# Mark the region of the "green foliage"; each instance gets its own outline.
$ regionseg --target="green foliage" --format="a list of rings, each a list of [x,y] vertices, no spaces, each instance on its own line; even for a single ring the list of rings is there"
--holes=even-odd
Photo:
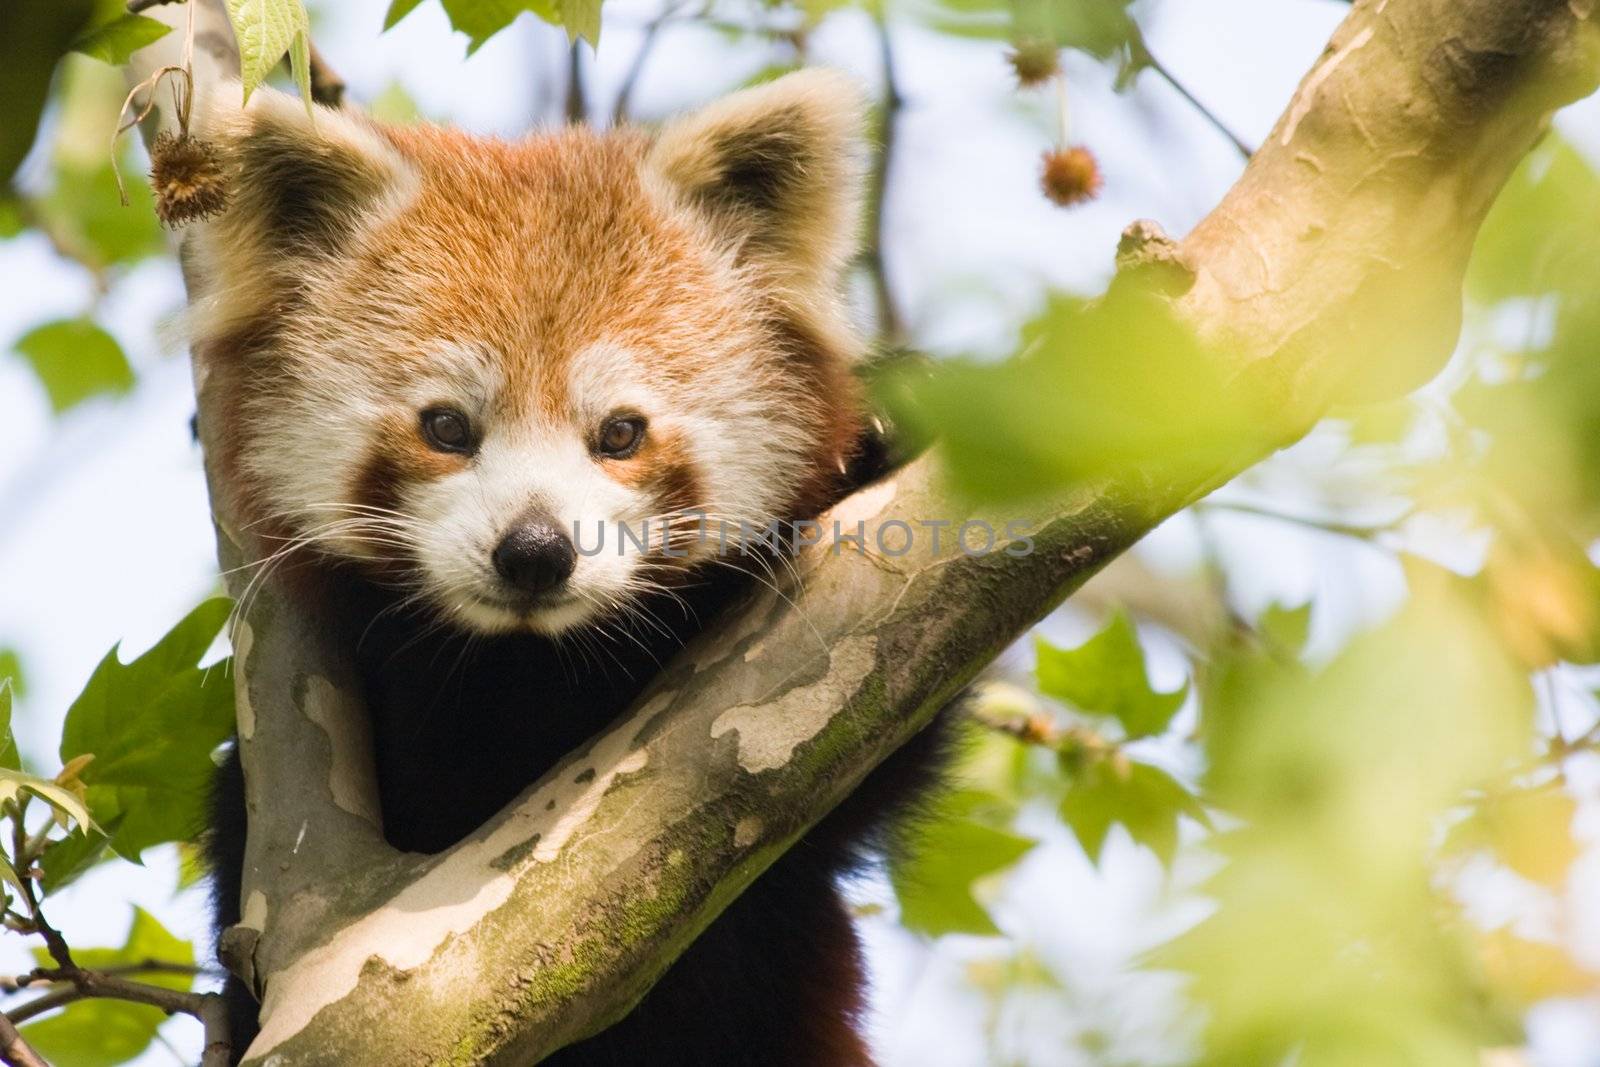
[[[12,729],[13,702],[16,689],[16,685],[11,677],[0,677],[0,769],[20,770],[20,755]]]
[[[1045,311],[1025,327],[1019,355],[997,365],[948,360],[930,373],[891,376],[879,392],[901,422],[930,437],[935,426],[948,474],[957,489],[976,500],[1005,501],[1034,498],[1131,470],[1194,478],[1213,468],[1260,432],[1261,418],[1224,402],[1196,406],[1194,396],[1235,397],[1239,391],[1224,389],[1219,366],[1160,303],[1129,292],[1092,303],[1063,296],[1052,297]]]
[[[580,37],[597,46],[599,41],[601,0],[439,0],[453,28],[469,37],[469,56],[523,13],[530,12],[550,24],[565,27],[571,41],[576,42]],[[420,5],[421,0],[393,0],[384,19],[384,29],[388,30]]]
[[[114,1067],[145,1052],[167,1015],[158,1008],[116,1000],[93,999],[75,1002],[58,1015],[21,1027],[24,1038],[53,1063],[84,1067]],[[155,961],[190,968],[195,962],[192,944],[171,934],[149,913],[137,907],[125,943],[119,948],[76,949],[73,958],[84,969],[117,971]],[[142,983],[186,992],[193,983],[188,974],[148,971],[133,975]],[[47,954],[35,951],[41,965],[51,965]]]
[[[112,5],[112,12],[109,19],[103,14],[81,35],[73,42],[72,49],[116,67],[127,63],[132,54],[166,35],[172,29],[160,21],[141,15],[127,13],[125,8],[121,3]]]
[[[1110,716],[1120,723],[1127,739],[1133,740],[1163,733],[1188,696],[1188,683],[1171,693],[1157,693],[1148,682],[1144,655],[1132,623],[1124,613],[1117,612],[1101,632],[1074,650],[1062,650],[1039,638],[1035,641],[1039,690],[1068,703],[1088,714]]]
[[[1148,763],[1111,757],[1099,760],[1072,772],[1071,783],[1060,806],[1061,815],[1090,859],[1098,862],[1106,838],[1112,825],[1121,824],[1134,841],[1149,848],[1166,864],[1171,865],[1178,848],[1180,815],[1208,827],[1210,821],[1198,799],[1168,773]]]
[[[5,187],[32,146],[58,59],[67,51],[89,23],[95,9],[95,0],[8,0],[6,33],[0,34],[0,100],[5,101],[5,121],[0,123],[0,187]]]
[[[239,47],[243,90],[246,101],[257,86],[261,84],[287,53],[301,96],[309,110],[311,106],[309,71],[310,23],[304,0],[228,0],[227,9]]]
[[[226,662],[202,669],[197,666],[229,613],[230,601],[220,598],[202,603],[146,653],[124,665],[114,649],[108,653],[66,715],[60,752],[63,763],[91,753],[95,757],[81,773],[92,810],[109,825],[116,820],[109,844],[119,855],[136,862],[145,847],[189,838],[202,824],[204,800],[213,768],[210,755],[233,730],[233,690]],[[57,880],[71,876],[69,870],[57,869]]]
[[[46,390],[54,412],[60,415],[92,397],[125,393],[133,387],[134,375],[120,346],[114,337],[93,322],[83,319],[70,319],[46,323],[31,330],[15,343],[15,349],[30,365]]]
[[[901,907],[901,924],[911,930],[931,936],[953,933],[992,935],[1000,932],[974,894],[974,884],[1011,867],[1034,847],[1035,842],[1002,828],[1011,813],[982,794],[970,791],[956,794],[941,807],[940,817],[920,838],[896,853],[890,868],[892,882]]]

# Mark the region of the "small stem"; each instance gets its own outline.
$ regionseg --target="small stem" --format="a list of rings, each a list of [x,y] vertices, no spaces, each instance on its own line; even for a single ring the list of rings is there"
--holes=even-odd
[[[229,1067],[232,1059],[232,1043],[226,1002],[218,994],[204,994],[201,1001],[199,1017],[203,1027],[205,1044],[200,1067]]]
[[[566,120],[569,124],[580,125],[587,123],[588,106],[581,64],[580,44],[574,41],[569,50],[568,75],[566,92],[565,111]]]
[[[879,48],[884,88],[878,133],[878,149],[869,184],[869,243],[864,255],[874,286],[879,340],[885,343],[896,343],[903,337],[903,325],[889,275],[884,250],[886,242],[886,209],[890,176],[894,158],[898,116],[905,102],[899,88],[895,55],[887,21],[880,4],[875,6],[873,17]]]
[[[614,103],[612,114],[612,126],[622,125],[628,120],[631,99],[647,61],[658,41],[660,32],[684,5],[685,0],[673,0],[664,6],[660,13],[644,26],[640,45],[632,59]]]
[[[1247,161],[1253,156],[1254,150],[1193,95],[1150,51],[1141,38],[1133,43],[1134,61],[1148,67],[1164,80],[1206,120],[1231,143]]]
[[[309,60],[308,64],[311,93],[314,102],[327,106],[337,108],[342,106],[347,84],[328,63],[314,42],[308,42]]]
[[[1378,525],[1361,525],[1292,514],[1248,504],[1218,501],[1206,501],[1195,506],[1204,511],[1223,511],[1263,518],[1292,524],[1318,531],[1374,543],[1379,536],[1395,532],[1413,513],[1410,509],[1391,522]]]
[[[49,1067],[45,1060],[26,1042],[9,1019],[0,1016],[0,1060],[10,1067]]]
[[[128,0],[126,7],[129,13],[137,14],[155,7],[162,6],[171,3],[179,3],[186,2],[186,0]]]

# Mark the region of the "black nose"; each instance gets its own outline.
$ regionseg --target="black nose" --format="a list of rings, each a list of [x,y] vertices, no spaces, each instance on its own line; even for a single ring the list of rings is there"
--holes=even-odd
[[[568,578],[575,568],[576,556],[572,542],[564,532],[551,522],[543,519],[528,519],[518,524],[504,538],[492,553],[492,561],[496,571],[504,581],[524,593],[535,594],[548,590]]]

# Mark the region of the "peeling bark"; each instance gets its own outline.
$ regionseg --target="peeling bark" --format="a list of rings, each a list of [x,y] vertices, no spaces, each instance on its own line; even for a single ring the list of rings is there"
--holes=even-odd
[[[803,581],[785,599],[765,590],[677,659],[632,712],[458,846],[433,858],[395,853],[378,834],[368,737],[345,653],[269,589],[254,602],[236,641],[241,740],[251,818],[244,923],[226,938],[227,963],[265,992],[263,1033],[249,1051],[249,1064],[526,1064],[619,1018],[728,902],[1016,637],[1161,520],[1260,457],[1255,443],[1220,466],[1176,481],[1134,471],[1066,497],[1038,516],[1031,553],[933,554],[924,537],[907,554],[814,549],[797,560]],[[1145,279],[1214,352],[1225,354],[1229,387],[1257,406],[1273,443],[1293,441],[1334,401],[1395,393],[1431,377],[1457,342],[1463,274],[1476,231],[1496,193],[1560,105],[1592,91],[1597,77],[1595,0],[1359,0],[1240,180],[1215,211],[1179,243],[1146,223],[1128,232],[1120,280]],[[830,518],[848,529],[957,516],[927,458],[842,504]],[[226,66],[230,43],[215,0],[201,7],[201,77]],[[134,60],[145,71],[166,59],[160,42]],[[240,553],[219,515],[225,564]]]

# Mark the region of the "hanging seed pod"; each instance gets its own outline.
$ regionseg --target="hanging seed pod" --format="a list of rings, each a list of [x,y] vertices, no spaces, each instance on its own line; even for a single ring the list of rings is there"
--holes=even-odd
[[[1058,46],[1047,38],[1026,38],[1017,41],[1007,56],[1017,79],[1018,87],[1025,89],[1043,85],[1061,72]]]
[[[155,198],[155,210],[161,222],[170,229],[217,214],[226,207],[229,196],[229,184],[226,171],[216,145],[205,139],[163,131],[151,146],[152,167],[150,179]]]
[[[1090,200],[1097,196],[1103,185],[1103,178],[1094,155],[1084,146],[1074,146],[1047,151],[1043,156],[1041,175],[1041,187],[1046,197],[1059,206],[1070,207]]]

